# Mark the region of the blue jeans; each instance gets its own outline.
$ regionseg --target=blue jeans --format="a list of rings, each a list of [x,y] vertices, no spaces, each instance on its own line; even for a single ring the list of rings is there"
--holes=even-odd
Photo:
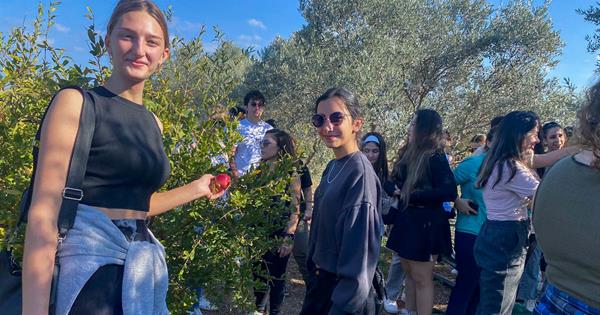
[[[406,275],[402,268],[401,262],[398,254],[394,253],[392,257],[391,263],[389,267],[388,276],[386,280],[386,284],[385,288],[387,299],[394,301],[399,300],[401,296],[404,289],[404,283]]]
[[[480,268],[477,266],[474,255],[474,248],[477,237],[478,236],[474,234],[456,231],[455,236],[455,246],[456,268],[458,272],[455,285],[450,296],[447,309],[446,314],[451,315],[462,315],[464,314],[471,315],[475,314],[479,301],[479,294]]]
[[[477,314],[484,315],[500,314],[505,315],[511,315],[514,306],[518,287],[525,263],[529,221],[497,221],[485,220],[475,244],[474,253],[477,264],[481,269],[480,280],[480,299]]]
[[[528,258],[526,262],[524,271],[518,289],[517,298],[525,301],[528,300],[537,300],[537,288],[538,284],[541,280],[541,276],[540,263],[542,254],[539,246],[535,242],[531,245],[536,247],[531,251],[530,249],[531,254]]]
[[[542,297],[534,310],[534,314],[539,315],[553,315],[560,314],[583,315],[600,315],[600,309],[595,308],[590,306],[584,302],[555,287],[555,286],[549,283]]]

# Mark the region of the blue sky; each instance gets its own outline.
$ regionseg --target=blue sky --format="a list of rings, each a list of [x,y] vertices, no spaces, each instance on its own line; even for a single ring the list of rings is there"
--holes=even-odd
[[[259,49],[267,45],[277,36],[288,37],[295,31],[300,29],[305,22],[299,11],[299,0],[198,0],[194,1],[172,0],[156,0],[157,4],[164,9],[169,5],[173,6],[174,18],[170,26],[171,33],[187,38],[194,37],[204,24],[208,32],[204,35],[208,49],[215,46],[210,42],[213,36],[212,27],[217,26],[227,37],[243,47],[252,46]],[[580,88],[591,85],[596,77],[594,73],[596,57],[586,51],[585,35],[594,33],[594,27],[574,11],[578,8],[586,8],[594,4],[595,0],[554,0],[550,6],[550,13],[555,29],[559,31],[565,44],[559,63],[549,74],[560,78],[568,77]],[[86,27],[89,23],[84,17],[86,4],[95,11],[97,30],[106,30],[106,24],[116,0],[64,0],[57,11],[57,24],[50,36],[51,43],[57,47],[65,48],[68,55],[72,56],[77,63],[84,63],[87,59]],[[7,33],[13,26],[24,25],[30,26],[32,19],[36,16],[38,0],[0,0],[0,32]],[[490,0],[495,4],[507,3],[509,0]],[[47,5],[49,1],[45,0],[41,2]],[[542,0],[535,0],[539,4]]]

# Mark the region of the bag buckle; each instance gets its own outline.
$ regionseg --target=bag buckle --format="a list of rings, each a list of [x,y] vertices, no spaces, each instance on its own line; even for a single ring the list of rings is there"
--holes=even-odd
[[[83,191],[80,189],[65,187],[62,194],[63,198],[66,199],[77,201],[81,201],[83,197]]]

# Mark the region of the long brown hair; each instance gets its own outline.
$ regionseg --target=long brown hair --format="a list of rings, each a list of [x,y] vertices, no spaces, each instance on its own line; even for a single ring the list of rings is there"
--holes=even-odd
[[[498,168],[498,175],[494,183],[492,183],[492,188],[496,186],[503,178],[503,168],[505,163],[508,164],[510,171],[507,181],[510,181],[515,175],[517,171],[516,162],[521,160],[522,152],[521,146],[528,132],[534,129],[539,123],[538,117],[534,113],[525,111],[514,111],[504,116],[494,133],[494,138],[492,147],[488,152],[479,172],[476,187],[481,188],[486,186],[491,175],[494,169]]]
[[[276,144],[278,148],[277,159],[282,159],[285,155],[289,155],[294,158],[297,156],[295,148],[294,141],[291,135],[283,130],[277,129],[269,129],[264,135],[271,134],[276,141]]]
[[[413,139],[409,139],[405,145],[400,149],[398,157],[392,173],[393,180],[397,182],[403,182],[401,193],[401,197],[403,204],[403,208],[407,207],[409,202],[410,196],[413,191],[418,180],[425,174],[428,168],[430,155],[441,148],[443,132],[441,116],[434,110],[430,109],[422,109],[417,111],[413,122],[414,126]]]
[[[364,147],[367,143],[371,142],[375,144],[379,149],[379,155],[376,162],[373,165],[376,174],[380,180],[382,184],[387,180],[389,171],[388,170],[387,149],[387,145],[383,137],[380,133],[374,132],[368,132],[363,136],[362,140],[361,147]],[[372,141],[364,142],[371,136],[376,138],[378,142]]]
[[[111,35],[114,28],[117,23],[122,16],[129,12],[138,11],[142,11],[147,13],[157,21],[163,32],[165,48],[169,48],[169,34],[165,16],[155,3],[149,0],[120,0],[114,9],[109,20],[107,28],[107,38]]]

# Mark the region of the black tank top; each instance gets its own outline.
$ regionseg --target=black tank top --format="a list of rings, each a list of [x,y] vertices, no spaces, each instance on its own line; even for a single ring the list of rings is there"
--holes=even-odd
[[[101,86],[90,90],[91,96],[96,113],[96,125],[83,184],[83,191],[84,195],[81,203],[92,206],[149,211],[150,196],[164,184],[170,173],[170,165],[163,146],[162,136],[154,115],[143,106],[130,101],[111,92],[107,89]]]

